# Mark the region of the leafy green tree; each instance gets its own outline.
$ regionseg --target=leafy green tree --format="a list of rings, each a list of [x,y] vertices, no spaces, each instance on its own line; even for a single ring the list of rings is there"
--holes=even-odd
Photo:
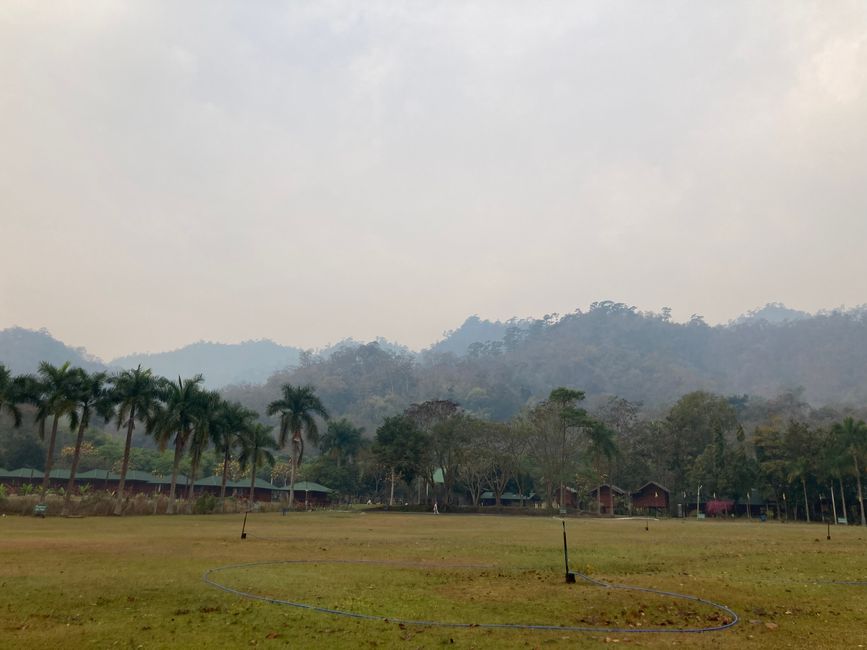
[[[430,400],[419,404],[413,404],[405,411],[405,415],[414,421],[417,427],[427,435],[429,446],[427,457],[426,477],[431,485],[435,485],[433,478],[436,470],[441,469],[443,477],[443,504],[449,506],[457,477],[457,473],[465,455],[466,447],[470,439],[472,427],[472,419],[465,413],[461,411],[459,405],[450,400]]]
[[[668,452],[667,464],[674,489],[679,490],[688,488],[687,478],[697,458],[712,444],[717,444],[736,431],[737,421],[735,411],[728,401],[720,396],[698,391],[683,396],[668,413],[661,443]]]
[[[419,428],[413,419],[405,415],[388,417],[377,430],[373,447],[373,454],[381,464],[389,469],[391,484],[389,505],[393,505],[395,482],[398,477],[409,483],[422,471],[422,467],[426,464],[427,448],[429,444],[428,436]]]
[[[553,507],[555,492],[559,491],[561,504],[565,503],[565,486],[568,478],[576,473],[581,450],[586,441],[587,431],[593,428],[594,422],[577,403],[584,399],[584,392],[561,387],[551,391],[548,399],[535,407],[528,413],[527,420],[531,429],[530,449],[541,473],[545,488],[548,507]]]
[[[161,451],[170,443],[174,444],[174,452],[167,514],[174,514],[178,470],[185,450],[202,413],[202,391],[200,387],[203,381],[202,374],[189,379],[178,378],[177,384],[172,381],[161,381],[160,394],[162,404],[157,409],[154,416],[148,424],[148,430],[157,440]]]
[[[291,433],[292,455],[291,453],[292,469],[290,481],[289,508],[292,508],[294,503],[294,485],[298,467],[303,457],[305,432],[309,440],[315,444],[318,439],[318,429],[316,421],[316,415],[328,421],[329,415],[321,401],[316,395],[313,386],[294,386],[290,384],[286,384],[281,387],[282,394],[281,398],[270,403],[266,409],[269,416],[280,413],[279,448],[284,448]]]
[[[114,514],[118,516],[122,516],[126,478],[129,468],[132,440],[136,422],[146,423],[153,417],[159,404],[160,380],[154,377],[150,369],[143,369],[139,364],[136,369],[124,371],[108,380],[112,386],[112,393],[117,406],[117,429],[126,426],[126,435]]]
[[[76,407],[69,415],[70,428],[74,431],[77,427],[77,433],[68,483],[64,497],[63,515],[67,514],[71,496],[75,486],[75,478],[78,467],[84,433],[90,422],[92,415],[97,414],[104,418],[106,422],[110,420],[114,411],[113,398],[106,384],[107,375],[103,372],[88,374],[84,369],[76,369],[78,374],[75,384],[74,399],[76,403]]]
[[[70,416],[77,408],[76,392],[79,372],[67,362],[58,367],[43,361],[39,367],[37,381],[30,383],[30,398],[36,405],[36,420],[39,424],[40,439],[45,440],[45,428],[48,418],[52,420],[51,431],[44,464],[43,497],[48,488],[51,470],[53,465],[58,426],[60,419]]]
[[[251,479],[250,492],[250,504],[254,503],[256,473],[259,468],[266,464],[273,466],[276,460],[271,450],[277,449],[277,444],[272,435],[273,427],[255,423],[253,426],[243,431],[240,437],[241,452],[238,459],[242,469],[250,468]]]
[[[488,460],[486,474],[484,478],[485,487],[494,494],[496,506],[501,505],[501,498],[510,482],[516,479],[519,473],[521,460],[527,455],[527,441],[526,430],[511,423],[504,423],[484,421],[478,440],[477,448]],[[521,491],[521,497],[525,496]]]
[[[772,424],[757,426],[753,439],[753,445],[758,466],[758,474],[770,488],[774,496],[774,501],[778,504],[783,503],[782,497],[788,483],[788,460],[783,435],[777,426]]]
[[[806,521],[811,522],[810,514],[811,508],[807,487],[808,481],[816,476],[818,469],[818,463],[821,456],[822,441],[816,430],[810,427],[807,423],[799,422],[792,420],[789,424],[785,432],[783,440],[787,458],[787,480],[800,482],[803,491]]]
[[[862,488],[861,475],[867,455],[867,424],[862,420],[856,421],[851,417],[847,417],[842,422],[834,424],[832,430],[840,440],[851,457],[853,470],[856,481],[861,521],[861,526],[867,526],[867,518],[865,518],[865,508]]]
[[[613,459],[617,456],[618,450],[614,432],[601,422],[591,422],[586,427],[588,442],[588,455],[596,471],[597,476],[602,484],[605,474],[603,467],[607,468],[607,473],[609,477],[609,481],[613,486],[613,478],[611,474],[611,467]],[[609,508],[610,515],[614,517],[614,491],[609,490],[611,501]],[[601,513],[601,490],[597,490],[597,500],[598,512]]]

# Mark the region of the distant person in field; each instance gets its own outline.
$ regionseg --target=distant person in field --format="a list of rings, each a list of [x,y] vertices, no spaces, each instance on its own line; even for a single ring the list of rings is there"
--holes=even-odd
[[[438,509],[438,505],[436,501],[435,501],[433,505],[433,513],[436,515],[440,514],[439,513]]]

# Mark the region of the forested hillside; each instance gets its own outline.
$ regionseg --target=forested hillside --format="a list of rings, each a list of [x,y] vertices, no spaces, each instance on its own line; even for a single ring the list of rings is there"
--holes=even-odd
[[[435,347],[419,356],[384,350],[376,344],[343,347],[330,355],[306,355],[300,367],[275,374],[262,386],[238,386],[225,388],[224,393],[260,410],[281,383],[313,384],[332,410],[370,428],[411,403],[432,399],[452,399],[473,413],[498,420],[508,420],[524,406],[542,398],[557,386],[579,386],[591,400],[612,394],[652,407],[672,404],[689,391],[704,390],[720,394],[747,394],[769,398],[794,389],[810,404],[846,403],[855,405],[867,403],[867,321],[864,310],[840,311],[771,323],[756,315],[742,319],[735,325],[709,327],[699,316],[684,324],[672,322],[667,314],[642,313],[621,303],[596,303],[587,311],[505,327],[501,339],[470,344],[465,355],[438,352]]]
[[[814,405],[867,403],[867,309],[832,311],[811,316],[773,304],[723,325],[710,327],[697,315],[685,324],[672,321],[667,310],[653,314],[611,301],[592,304],[588,310],[538,319],[491,322],[472,317],[437,344],[418,354],[386,340],[363,344],[348,339],[316,353],[261,340],[237,344],[197,343],[169,353],[124,356],[109,363],[114,368],[149,367],[157,374],[170,377],[204,374],[207,387],[218,387],[259,411],[282,382],[315,385],[330,408],[369,428],[412,403],[432,399],[452,399],[473,413],[504,421],[557,386],[575,386],[585,391],[589,401],[613,394],[650,407],[669,405],[692,390],[771,397],[784,391],[799,389],[804,400]],[[104,365],[81,349],[70,348],[47,334],[14,328],[0,332],[0,360],[15,373],[34,372],[41,359],[96,369]]]
[[[98,359],[89,354],[82,348],[73,348],[56,339],[45,329],[36,331],[18,327],[11,327],[0,331],[0,360],[12,373],[21,374],[35,372],[40,362],[45,361],[54,364],[61,364],[67,361],[77,366],[92,370],[104,368],[104,364]]]
[[[298,348],[282,346],[267,339],[233,344],[226,344],[210,342],[198,342],[170,352],[129,355],[112,360],[110,365],[114,367],[129,368],[140,365],[166,377],[191,376],[201,372],[204,376],[206,386],[215,388],[238,382],[262,383],[274,372],[298,364],[301,352]]]

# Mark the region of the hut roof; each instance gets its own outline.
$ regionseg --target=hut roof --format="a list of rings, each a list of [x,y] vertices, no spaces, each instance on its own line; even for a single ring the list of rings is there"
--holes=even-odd
[[[642,492],[647,488],[651,486],[670,494],[670,490],[658,483],[654,481],[649,481],[633,492],[632,494],[636,495]]]
[[[317,483],[308,481],[303,481],[294,484],[294,488],[296,492],[302,491],[317,492],[330,493],[334,490]],[[288,491],[288,487],[284,488],[280,488]]]

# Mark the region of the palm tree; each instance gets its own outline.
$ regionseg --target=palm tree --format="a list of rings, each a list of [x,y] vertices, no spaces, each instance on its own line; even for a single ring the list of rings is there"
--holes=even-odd
[[[61,367],[57,367],[47,362],[41,362],[38,371],[38,380],[32,384],[33,393],[31,397],[36,405],[36,420],[40,426],[40,437],[44,442],[45,436],[45,426],[48,419],[52,418],[51,432],[44,465],[43,492],[43,499],[48,488],[53,461],[58,425],[60,419],[69,415],[77,409],[76,393],[79,374],[67,361]]]
[[[857,487],[857,494],[860,507],[861,525],[867,526],[861,479],[861,471],[863,458],[867,455],[867,424],[862,420],[855,422],[852,417],[847,417],[840,423],[835,423],[832,428],[832,432],[839,437],[852,460]]]
[[[329,416],[323,404],[315,394],[312,386],[294,386],[286,383],[282,388],[282,398],[269,403],[267,411],[268,415],[280,414],[279,447],[284,449],[291,431],[292,455],[289,502],[289,508],[293,508],[294,498],[294,484],[298,466],[303,458],[304,442],[302,433],[306,431],[307,437],[315,444],[318,438],[318,430],[315,417],[317,415],[327,420]]]
[[[220,429],[223,423],[221,419],[224,402],[219,394],[215,391],[201,393],[200,410],[198,414],[193,432],[189,442],[189,449],[191,461],[191,469],[188,481],[187,500],[193,499],[194,486],[202,456],[211,441],[216,444],[221,436]]]
[[[273,466],[276,457],[270,452],[278,447],[271,434],[273,427],[256,423],[240,435],[241,452],[239,456],[239,462],[243,470],[251,466],[250,504],[251,508],[254,501],[256,473],[259,467],[266,463]]]
[[[219,439],[215,444],[218,451],[222,452],[224,456],[222,474],[220,497],[222,503],[224,499],[230,460],[233,449],[240,445],[240,436],[251,430],[257,414],[253,411],[244,407],[238,402],[224,403],[221,415],[223,421],[219,431]]]
[[[362,447],[364,428],[355,427],[348,419],[342,418],[338,420],[332,420],[328,422],[327,430],[321,437],[318,445],[321,452],[331,456],[335,461],[338,468],[342,467],[344,459],[352,459]]]
[[[21,414],[17,404],[23,401],[23,379],[19,377],[13,378],[10,372],[4,365],[0,364],[0,415],[5,410],[13,419],[15,427],[19,427],[22,421]]]
[[[118,407],[117,414],[117,429],[125,425],[127,430],[119,484],[114,514],[118,516],[122,514],[126,478],[129,466],[132,439],[136,420],[145,423],[152,417],[159,402],[159,380],[154,377],[150,369],[143,370],[140,365],[134,370],[126,370],[109,380],[113,387],[113,396]]]
[[[77,434],[71,468],[63,505],[62,515],[67,515],[70,500],[75,484],[75,478],[78,466],[84,433],[94,412],[103,417],[108,422],[113,414],[112,396],[106,386],[106,372],[97,372],[89,376],[85,370],[78,368],[77,373],[76,389],[74,395],[76,403],[76,409],[69,414],[70,429],[74,431],[77,427]]]
[[[166,381],[162,382],[160,393],[163,404],[157,408],[155,415],[148,424],[148,431],[156,437],[162,451],[172,441],[174,448],[174,456],[167,514],[174,514],[177,475],[181,459],[200,416],[202,403],[202,392],[199,387],[204,378],[200,374],[185,380],[179,377],[177,383]]]

